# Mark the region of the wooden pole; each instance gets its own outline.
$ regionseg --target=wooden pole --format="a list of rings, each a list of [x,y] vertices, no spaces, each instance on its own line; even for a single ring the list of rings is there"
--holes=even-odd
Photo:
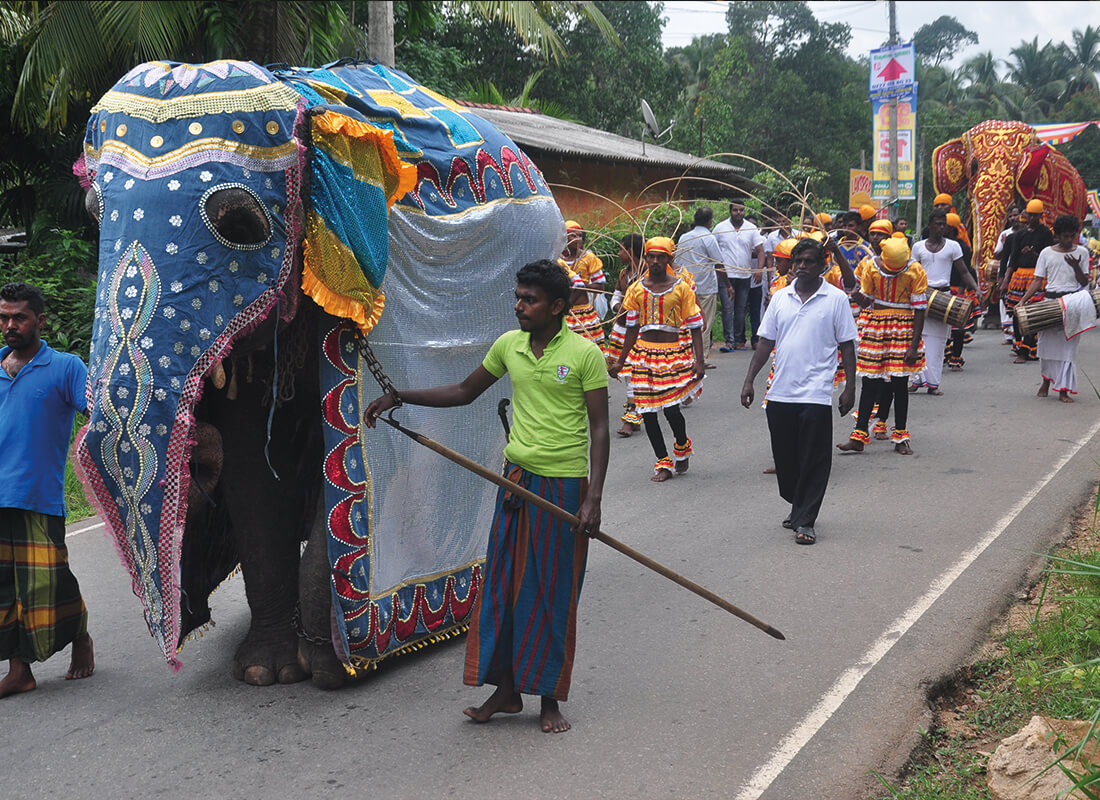
[[[474,473],[507,490],[526,501],[574,525],[578,524],[577,517],[534,493],[453,450],[429,438],[404,427],[391,417],[378,417],[415,441]],[[683,576],[664,565],[599,530],[591,536],[655,572],[663,576],[763,631],[776,639],[785,640],[784,636],[779,630],[749,614],[713,592]]]

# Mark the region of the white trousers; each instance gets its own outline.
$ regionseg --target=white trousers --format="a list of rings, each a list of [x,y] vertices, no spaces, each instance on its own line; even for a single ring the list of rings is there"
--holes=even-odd
[[[1059,326],[1042,330],[1038,332],[1038,354],[1040,361],[1040,370],[1044,380],[1049,380],[1054,391],[1067,391],[1072,394],[1077,394],[1076,361],[1079,336],[1066,341],[1064,327]]]
[[[939,388],[941,380],[946,343],[950,335],[951,329],[946,323],[926,317],[923,330],[923,342],[926,361],[926,366],[914,379],[914,383],[932,388]]]

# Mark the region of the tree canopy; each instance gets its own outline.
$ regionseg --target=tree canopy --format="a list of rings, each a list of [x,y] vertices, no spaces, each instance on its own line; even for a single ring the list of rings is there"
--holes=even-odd
[[[977,45],[979,41],[978,35],[964,26],[953,16],[943,15],[931,23],[926,24],[917,29],[912,38],[914,53],[931,65],[939,65],[952,59],[960,49],[968,45]]]

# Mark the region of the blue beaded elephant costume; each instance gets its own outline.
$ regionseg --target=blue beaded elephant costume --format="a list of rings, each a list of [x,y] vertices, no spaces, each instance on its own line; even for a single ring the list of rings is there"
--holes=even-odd
[[[338,665],[350,672],[464,630],[477,595],[492,497],[475,479],[395,433],[362,427],[362,411],[378,390],[357,344],[365,336],[384,370],[398,386],[458,381],[476,366],[495,337],[515,324],[511,311],[515,269],[530,260],[555,257],[563,242],[562,218],[537,168],[515,144],[473,112],[384,66],[360,63],[270,71],[251,62],[221,61],[207,64],[145,63],[130,71],[93,107],[77,172],[100,227],[98,290],[88,384],[90,417],[78,445],[79,467],[143,603],[147,625],[169,663],[179,669],[179,651],[188,635],[210,621],[209,594],[240,562],[253,618],[295,642],[293,595],[307,579],[285,573],[263,591],[253,592],[250,571],[272,570],[265,537],[291,541],[296,561],[302,541],[319,534],[325,612],[307,640],[330,640]],[[488,413],[402,408],[409,424],[482,461],[498,461],[504,436],[487,401]],[[244,534],[269,507],[282,509],[269,530]],[[253,427],[264,435],[241,456],[236,443]],[[286,681],[303,678],[286,666]]]

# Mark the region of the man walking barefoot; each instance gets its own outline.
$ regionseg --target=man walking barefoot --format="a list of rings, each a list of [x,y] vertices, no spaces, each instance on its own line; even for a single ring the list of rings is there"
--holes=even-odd
[[[577,604],[585,571],[588,537],[599,531],[602,493],[609,453],[606,362],[598,346],[563,325],[571,290],[569,277],[559,265],[544,260],[525,265],[517,274],[515,312],[521,328],[499,336],[478,368],[459,384],[399,392],[401,402],[432,407],[467,406],[507,372],[513,385],[513,426],[505,454],[505,476],[577,516],[579,523],[576,531],[552,515],[500,488],[490,533],[482,587],[475,604],[467,642],[464,681],[467,685],[495,684],[497,688],[484,704],[463,710],[475,722],[488,722],[495,713],[517,713],[522,710],[522,694],[541,695],[540,725],[543,732],[563,732],[571,728],[558,707],[568,696],[574,654]],[[379,415],[394,407],[397,399],[388,394],[371,402],[364,419],[373,428]]]
[[[6,345],[0,349],[0,658],[9,659],[9,673],[0,683],[0,698],[33,690],[37,685],[29,664],[45,660],[72,642],[72,657],[66,679],[88,678],[94,671],[93,643],[87,631],[87,612],[75,577],[70,570],[65,540],[64,472],[67,448],[76,410],[85,411],[86,367],[77,356],[54,351],[39,336],[45,319],[43,294],[35,287],[21,283],[10,283],[0,288],[0,329]]]

